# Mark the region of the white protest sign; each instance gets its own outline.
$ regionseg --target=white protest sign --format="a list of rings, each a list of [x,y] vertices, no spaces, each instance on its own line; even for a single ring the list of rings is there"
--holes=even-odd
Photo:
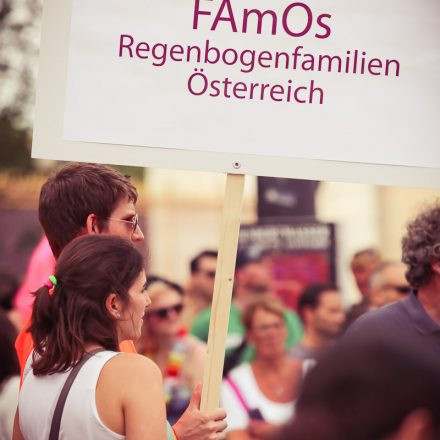
[[[150,0],[70,0],[63,7],[53,0],[46,0],[43,27],[41,72],[38,94],[33,155],[39,157],[183,168],[276,176],[430,186],[440,185],[438,144],[440,55],[437,46],[440,36],[440,4],[434,0],[372,0],[354,3],[348,0],[294,2],[290,0],[162,0],[159,4]]]

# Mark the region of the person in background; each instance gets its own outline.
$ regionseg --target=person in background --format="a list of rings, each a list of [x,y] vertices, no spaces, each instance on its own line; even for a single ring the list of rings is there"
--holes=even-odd
[[[303,321],[304,333],[303,339],[288,352],[293,358],[304,359],[317,359],[322,350],[332,344],[341,333],[342,328],[345,321],[345,316],[340,293],[334,288],[330,286],[319,284],[313,284],[306,288],[299,298],[298,307],[299,313]]]
[[[285,318],[285,311],[281,302],[275,298],[266,297],[255,300],[247,306],[243,313],[243,322],[246,328],[246,337],[249,343],[255,347],[255,359],[250,363],[243,363],[230,371],[229,375],[224,379],[221,390],[221,405],[227,412],[228,433],[227,440],[270,439],[292,415],[294,410],[294,400],[303,376],[303,363],[288,356],[286,349],[287,328]]]
[[[211,307],[216,269],[217,257],[217,252],[213,250],[204,250],[194,257],[190,263],[190,278],[185,293],[184,300],[185,306],[182,315],[182,321],[187,328],[190,328],[196,316],[206,308]]]
[[[355,253],[352,259],[350,265],[357,286],[361,295],[361,301],[352,306],[347,313],[346,327],[348,326],[360,316],[370,310],[372,307],[369,296],[370,292],[370,276],[382,261],[380,253],[375,248],[368,248]]]
[[[370,280],[370,302],[374,308],[378,308],[390,303],[407,298],[411,290],[411,289],[405,277],[406,267],[403,263],[387,261],[380,264],[372,274]]]
[[[19,332],[23,324],[23,320],[19,310],[15,307],[14,302],[15,297],[18,286],[18,282],[16,277],[8,271],[4,270],[0,270],[0,310],[2,310],[6,313],[8,318],[14,325]]]
[[[168,421],[173,424],[179,419],[187,407],[191,398],[192,393],[197,384],[202,381],[206,350],[206,345],[202,342],[190,335],[182,324],[181,316],[183,309],[183,290],[179,285],[164,278],[149,276],[146,291],[152,301],[144,321],[142,334],[136,345],[138,353],[143,354],[153,360],[159,367],[162,372]]]
[[[270,272],[266,265],[259,261],[252,260],[245,262],[236,268],[232,302],[231,306],[226,347],[227,367],[229,369],[241,362],[252,360],[255,354],[254,349],[246,344],[245,335],[245,328],[241,319],[241,313],[249,304],[257,299],[265,297],[274,297],[273,290],[273,280]],[[286,341],[286,347],[289,348],[302,337],[302,327],[299,317],[291,310],[285,309],[285,317],[288,334]],[[203,310],[195,320],[191,328],[191,333],[202,341],[207,342],[209,330],[209,325],[211,313],[210,307]],[[228,359],[232,359],[231,363]]]
[[[15,328],[5,312],[0,309],[0,439],[11,439],[13,427],[14,417],[18,401],[18,395],[20,379],[19,373],[20,371],[18,361],[15,354],[14,343],[17,333]]]
[[[438,440],[440,436],[440,368],[439,359],[432,356],[432,349],[414,338],[396,334],[392,335],[368,330],[356,339],[343,339],[321,356],[319,363],[307,374],[298,399],[294,418],[285,428],[275,440],[374,440],[378,439],[397,440]]]
[[[45,281],[50,274],[54,272],[56,261],[49,244],[47,238],[43,235],[39,242],[33,251],[28,264],[24,278],[16,293],[14,300],[14,306],[19,312],[23,323],[27,322],[31,315],[34,298],[32,292],[36,291]]]
[[[112,235],[121,237],[134,244],[144,241],[144,236],[138,222],[138,216],[136,212],[137,190],[131,182],[129,176],[125,176],[113,169],[99,164],[71,163],[66,165],[47,180],[41,189],[39,203],[39,219],[53,254],[57,258],[66,245],[76,237],[84,235]],[[180,440],[204,440],[215,434],[212,416],[193,405],[174,426]],[[33,349],[32,335],[27,331],[30,325],[29,320],[21,330],[15,344],[22,375],[29,356]],[[120,350],[124,352],[136,353],[133,341],[121,341]],[[196,389],[193,394],[194,399],[198,400],[198,392]],[[125,382],[121,381],[118,385],[123,388]],[[51,274],[45,273],[46,278]]]
[[[64,385],[73,367],[88,358],[74,379],[63,408],[60,430],[66,438],[94,439],[151,438],[162,440],[175,438],[171,428],[167,423],[160,371],[152,361],[140,355],[119,353],[119,343],[124,340],[137,340],[141,334],[144,315],[151,302],[146,291],[146,280],[143,257],[128,240],[116,236],[91,235],[76,238],[65,247],[58,259],[55,274],[49,278],[49,282],[36,293],[30,330],[35,346],[33,357],[29,360],[19,398],[19,407],[14,432],[17,439],[22,436],[27,440],[48,438],[52,423],[53,413]],[[207,438],[221,439],[225,424],[222,420],[225,412],[219,409],[213,412],[216,435]]]
[[[398,334],[404,340],[408,338],[415,338],[422,343],[430,344],[431,350],[431,356],[440,359],[440,204],[438,203],[419,214],[413,221],[408,224],[406,233],[402,240],[402,261],[407,266],[406,277],[412,291],[407,298],[370,312],[362,316],[351,325],[347,331],[347,335],[352,337],[373,331],[380,331],[383,335],[392,334]]]

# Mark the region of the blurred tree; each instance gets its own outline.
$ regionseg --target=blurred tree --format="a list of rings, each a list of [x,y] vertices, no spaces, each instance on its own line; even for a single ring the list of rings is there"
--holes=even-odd
[[[32,125],[32,113],[35,89],[35,75],[37,63],[40,20],[41,16],[41,0],[0,0],[0,169],[21,173],[30,171],[33,167],[28,146],[29,132]]]
[[[31,127],[33,102],[34,102],[35,80],[35,75],[37,64],[40,24],[41,18],[41,0],[0,0],[0,118],[8,120],[27,128]]]
[[[35,81],[38,58],[38,51],[42,6],[42,0],[0,0],[0,171],[4,170],[18,174],[26,173],[35,170],[37,162],[30,159],[30,134],[32,126],[35,91]],[[122,172],[141,180],[143,176],[143,169],[138,167],[116,167]],[[62,164],[50,163],[49,168],[60,166]]]

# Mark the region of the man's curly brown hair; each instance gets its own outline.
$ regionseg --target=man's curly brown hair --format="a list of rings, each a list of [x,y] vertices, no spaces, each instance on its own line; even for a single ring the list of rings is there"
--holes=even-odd
[[[407,233],[402,240],[402,260],[407,266],[406,278],[412,287],[417,288],[429,282],[433,275],[431,264],[440,261],[440,202],[437,202],[434,206],[418,215],[407,227]]]

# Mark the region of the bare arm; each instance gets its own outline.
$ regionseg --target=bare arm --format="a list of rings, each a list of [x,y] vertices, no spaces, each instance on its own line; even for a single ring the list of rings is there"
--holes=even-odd
[[[189,342],[191,345],[189,358],[187,359],[185,367],[186,367],[185,375],[188,379],[191,389],[195,389],[196,386],[202,381],[205,362],[206,360],[206,344],[189,335]]]
[[[166,425],[166,414],[161,373],[158,367],[152,362],[146,358],[141,356],[126,355],[130,357],[128,358],[123,372],[125,385],[122,396],[122,404],[124,416],[125,434],[127,440],[143,440],[147,438],[161,440],[167,440]]]

